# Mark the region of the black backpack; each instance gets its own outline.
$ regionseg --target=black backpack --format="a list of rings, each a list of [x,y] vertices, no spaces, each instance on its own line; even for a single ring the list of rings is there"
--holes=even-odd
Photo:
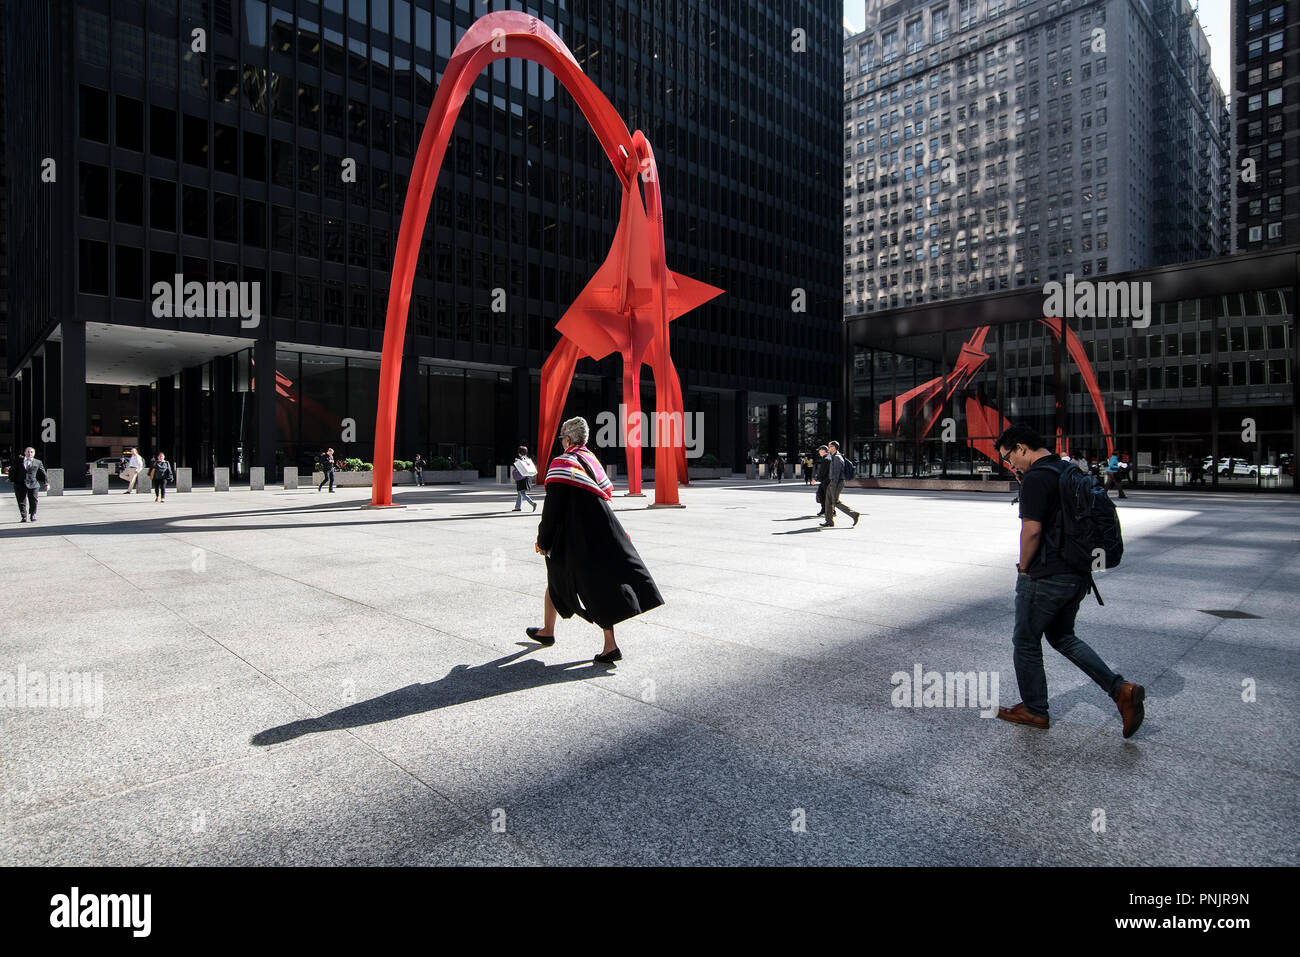
[[[1101,481],[1070,462],[1062,461],[1057,469],[1060,501],[1059,548],[1062,560],[1074,570],[1088,576],[1089,584],[1099,604],[1105,605],[1092,577],[1092,571],[1113,569],[1121,563],[1124,547],[1120,523],[1116,507]]]
[[[842,479],[846,481],[856,478],[856,468],[853,461],[845,456],[842,473]]]

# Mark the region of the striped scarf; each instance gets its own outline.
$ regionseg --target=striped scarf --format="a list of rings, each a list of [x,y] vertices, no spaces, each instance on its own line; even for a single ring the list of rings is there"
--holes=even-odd
[[[550,461],[544,484],[555,482],[575,487],[599,496],[605,500],[611,500],[613,484],[595,457],[585,446],[574,445]]]

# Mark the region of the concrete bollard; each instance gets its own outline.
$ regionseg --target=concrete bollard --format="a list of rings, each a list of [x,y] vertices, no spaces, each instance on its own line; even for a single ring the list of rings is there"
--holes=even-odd
[[[265,477],[265,468],[256,466],[250,468],[250,491],[255,491],[264,490],[265,484],[264,475]]]
[[[109,473],[107,469],[101,468],[94,468],[92,471],[92,494],[97,495],[108,494]]]
[[[229,467],[216,467],[214,470],[214,491],[218,492],[229,491]]]
[[[283,486],[284,490],[295,490],[298,488],[299,474],[296,466],[290,466],[285,468],[283,475]]]
[[[175,468],[176,478],[176,492],[192,492],[192,467],[179,467]]]
[[[496,484],[503,485],[510,484],[509,480],[510,466],[497,465],[496,468]]]
[[[49,486],[49,490],[45,494],[48,496],[62,496],[64,493],[64,470],[60,468],[51,468],[46,470],[46,474]]]

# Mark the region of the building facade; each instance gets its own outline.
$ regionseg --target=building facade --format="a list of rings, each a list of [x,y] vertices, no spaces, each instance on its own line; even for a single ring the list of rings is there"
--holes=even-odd
[[[1209,45],[1186,0],[1083,0],[867,0],[867,29],[845,42],[843,295],[846,316],[971,295],[1040,286],[1068,275],[1088,277],[1219,255],[1230,248],[1230,130],[1225,98],[1209,66]]]
[[[322,448],[369,460],[390,272],[411,163],[442,70],[458,38],[481,10],[466,0],[282,0],[8,2],[11,22],[25,25],[7,44],[8,148],[11,176],[9,238],[20,283],[12,288],[7,372],[16,380],[17,428],[54,464],[75,470],[93,447],[89,385],[133,392],[138,445],[167,452],[201,479],[217,466],[307,467]],[[663,173],[669,267],[727,290],[725,295],[672,323],[672,347],[690,412],[702,416],[704,450],[739,465],[751,443],[756,408],[792,421],[808,402],[829,402],[838,387],[841,328],[838,227],[839,10],[834,3],[629,3],[564,0],[527,8],[554,28],[631,128],[647,131]],[[497,62],[479,80],[461,113],[430,212],[412,297],[397,437],[398,457],[445,455],[487,471],[535,441],[539,369],[556,340],[555,323],[607,254],[618,216],[617,182],[585,120],[550,75],[533,63]],[[160,315],[156,283],[258,283],[258,321],[231,314]],[[567,413],[617,413],[621,366],[582,360]],[[42,184],[33,156],[53,158],[58,183]],[[38,423],[58,419],[58,440],[41,444]],[[100,415],[105,423],[133,420],[118,409]],[[643,403],[654,401],[646,369]]]
[[[1233,249],[1241,251],[1255,251],[1300,243],[1300,99],[1300,7],[1277,0],[1234,0],[1232,5],[1233,111],[1235,146],[1235,188],[1233,226]]]
[[[0,68],[0,356],[6,355],[9,275],[7,231],[3,224],[7,222],[8,193],[5,174],[6,152],[4,146],[5,127],[4,118],[5,95],[4,82],[4,70]],[[13,384],[7,376],[0,376],[0,461],[7,462],[14,453],[13,412]],[[0,52],[5,49],[6,18],[5,0],[0,0]]]
[[[937,477],[999,472],[999,465],[977,445],[991,442],[1008,422],[1031,424],[1061,451],[1096,461],[1113,451],[1129,459],[1131,480],[1144,485],[1183,485],[1200,462],[1206,487],[1295,490],[1298,368],[1297,301],[1300,296],[1300,246],[1110,275],[1103,281],[1142,291],[1141,307],[1099,310],[1074,296],[1069,309],[1049,309],[1042,290],[1009,291],[849,318],[845,381],[853,449],[866,475]],[[1078,337],[1085,361],[1079,362],[1067,349],[1069,337]],[[1095,372],[1098,404],[1094,404],[1086,370]]]

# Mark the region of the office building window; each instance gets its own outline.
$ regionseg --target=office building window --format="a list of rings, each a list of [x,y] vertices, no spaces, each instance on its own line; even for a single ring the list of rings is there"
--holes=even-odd
[[[143,177],[139,174],[117,169],[115,176],[115,190],[114,217],[117,222],[132,225],[143,225],[144,198],[143,193]]]
[[[143,279],[143,252],[138,246],[116,245],[114,249],[114,287],[115,295],[122,298],[142,299],[144,294]]]
[[[80,134],[84,138],[106,144],[109,139],[109,129],[108,125],[109,107],[108,94],[104,91],[83,85],[79,89]]]
[[[79,164],[80,214],[101,219],[108,219],[108,170],[104,166],[83,162]]]
[[[157,178],[150,178],[150,224],[152,228],[170,232],[176,232],[176,188],[173,182]]]
[[[108,296],[108,244],[91,240],[81,239],[79,245],[79,291],[83,293]]]
[[[152,155],[172,160],[176,159],[176,139],[177,129],[175,112],[164,107],[150,106],[150,151]]]

